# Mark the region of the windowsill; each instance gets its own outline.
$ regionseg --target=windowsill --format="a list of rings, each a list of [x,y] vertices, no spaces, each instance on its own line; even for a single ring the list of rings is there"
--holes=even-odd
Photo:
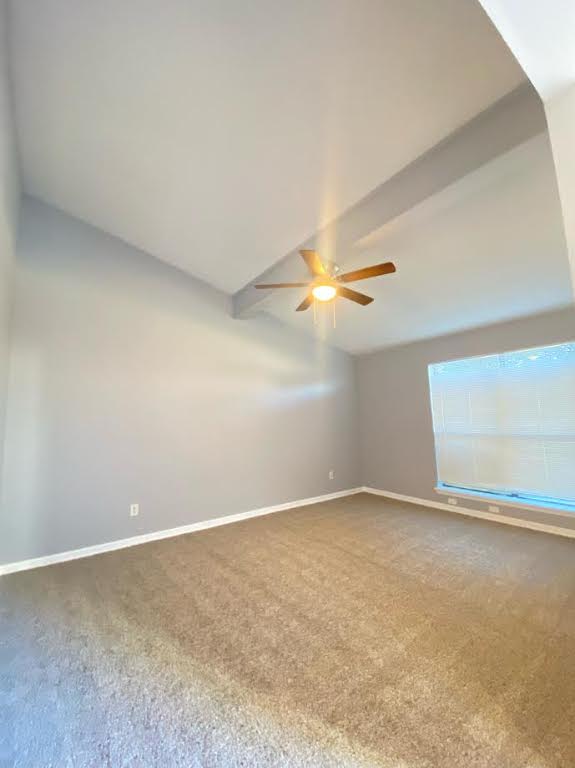
[[[531,501],[520,498],[516,500],[511,500],[509,496],[501,494],[477,491],[473,491],[452,487],[439,485],[434,489],[438,494],[452,497],[465,498],[476,501],[490,503],[497,506],[505,506],[515,508],[539,511],[552,512],[560,515],[572,517],[575,513],[575,506],[564,504],[551,502],[547,503]]]

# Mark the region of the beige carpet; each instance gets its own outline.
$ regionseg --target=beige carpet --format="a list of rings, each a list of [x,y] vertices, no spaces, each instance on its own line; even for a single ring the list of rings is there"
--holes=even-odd
[[[1,579],[0,765],[27,768],[137,767],[338,766],[545,768],[570,768],[575,765],[575,541],[386,501],[364,494]]]

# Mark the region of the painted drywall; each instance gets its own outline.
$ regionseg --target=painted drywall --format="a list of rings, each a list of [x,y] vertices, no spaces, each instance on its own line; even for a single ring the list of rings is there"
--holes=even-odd
[[[1,470],[4,441],[4,430],[6,406],[9,351],[10,323],[12,300],[12,279],[15,243],[20,195],[14,132],[11,95],[7,56],[7,30],[8,18],[6,1],[0,0],[0,474]]]
[[[116,0],[13,0],[13,54],[24,176],[28,190],[38,197],[186,270],[225,291],[237,290],[437,142],[525,80],[522,71],[477,3],[458,0],[294,0],[290,2],[263,0],[172,0],[168,1]]]
[[[41,556],[348,488],[358,485],[357,405],[353,358],[265,318],[240,321],[230,317],[229,297],[107,235],[29,198],[24,203],[17,261],[4,494],[0,564]],[[140,516],[129,518],[129,506],[139,502]],[[327,479],[332,468],[336,479]]]
[[[335,262],[345,271],[354,268],[356,258],[364,258],[376,243],[381,243],[388,233],[402,227],[413,212],[428,211],[430,206],[445,207],[447,195],[452,203],[459,193],[468,197],[471,189],[485,186],[485,174],[480,171],[484,165],[498,170],[487,174],[492,177],[512,174],[515,163],[504,156],[514,155],[513,150],[547,132],[544,110],[539,97],[531,84],[525,83],[468,122],[375,188],[363,199],[317,231],[304,243],[298,244],[292,252],[258,276],[234,296],[234,310],[240,317],[264,306],[266,311],[277,312],[277,292],[255,290],[255,284],[298,280],[308,274],[301,261],[300,248],[317,249],[321,256]],[[524,158],[523,166],[536,166],[536,176],[528,183],[538,185],[542,163],[554,168],[548,142],[544,139],[535,150],[535,157]],[[551,190],[549,197],[552,204],[557,191]],[[279,319],[289,319],[294,312],[288,312]],[[372,348],[384,346],[380,338]],[[355,326],[351,336],[356,337],[358,331]],[[357,347],[348,351],[359,352]]]
[[[560,310],[389,349],[358,357],[358,385],[360,416],[362,482],[365,486],[413,497],[435,501],[446,501],[435,492],[436,474],[434,443],[428,381],[428,364],[441,361],[567,341],[575,339],[575,308],[570,306]],[[502,513],[549,523],[545,514],[502,507]],[[474,503],[466,499],[463,506],[486,510],[486,503]],[[557,525],[565,525],[566,518],[561,517]]]
[[[395,274],[363,282],[354,286],[376,300],[366,308],[347,301],[337,302],[337,328],[325,328],[327,340],[353,354],[410,343],[559,308],[572,300],[568,257],[552,153],[546,131],[493,160],[394,219],[350,251],[343,271],[391,260],[397,267]],[[321,327],[308,323],[305,314],[293,312],[306,291],[273,291],[265,307],[279,319],[303,331]],[[304,275],[294,271],[283,279],[298,280]]]
[[[572,42],[575,32],[575,4],[566,0],[547,0],[543,3],[526,3],[522,0],[480,0],[485,10],[533,84],[543,100],[553,152],[565,227],[566,238],[569,252],[573,290],[575,290],[575,155],[573,137],[575,130],[575,59]]]
[[[565,232],[570,260],[572,289],[575,293],[575,145],[573,139],[575,131],[575,84],[551,99],[545,106],[561,202]]]
[[[513,54],[546,103],[575,82],[575,60],[572,43],[575,32],[575,5],[569,0],[547,0],[543,2],[525,2],[525,0],[480,0],[481,4]]]

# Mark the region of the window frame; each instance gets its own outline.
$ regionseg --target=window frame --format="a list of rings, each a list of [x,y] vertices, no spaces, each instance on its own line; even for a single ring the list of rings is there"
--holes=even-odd
[[[431,372],[432,366],[466,361],[509,354],[521,354],[540,349],[557,347],[567,345],[575,345],[575,338],[549,344],[545,343],[534,346],[499,351],[446,359],[428,363],[428,392],[434,442],[434,453],[436,484],[433,490],[440,495],[485,502],[491,502],[495,505],[531,510],[550,511],[565,516],[572,517],[575,513],[575,500],[572,504],[570,500],[556,499],[550,497],[516,493],[508,493],[448,484],[440,481],[438,460],[437,439],[433,410]]]

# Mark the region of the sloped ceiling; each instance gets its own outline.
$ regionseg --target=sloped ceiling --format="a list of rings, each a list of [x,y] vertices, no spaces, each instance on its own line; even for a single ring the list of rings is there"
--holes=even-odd
[[[226,291],[236,291],[417,156],[519,84],[525,76],[476,1],[472,0],[298,0],[287,2],[220,0],[14,0],[12,53],[21,157],[26,191]]]
[[[527,3],[523,0],[479,0],[510,48],[518,59],[543,100],[547,102],[575,83],[575,56],[573,46],[575,35],[575,4],[570,0],[546,0],[542,3]]]
[[[489,163],[392,221],[357,244],[344,265],[345,271],[391,259],[398,266],[395,274],[368,280],[351,286],[372,296],[375,302],[365,307],[340,299],[336,305],[336,329],[333,325],[331,304],[320,308],[315,326],[311,310],[298,314],[293,310],[306,294],[300,290],[275,291],[265,302],[265,311],[354,354],[453,332],[544,311],[569,304],[572,300],[568,258],[552,154],[547,133],[543,133]]]

